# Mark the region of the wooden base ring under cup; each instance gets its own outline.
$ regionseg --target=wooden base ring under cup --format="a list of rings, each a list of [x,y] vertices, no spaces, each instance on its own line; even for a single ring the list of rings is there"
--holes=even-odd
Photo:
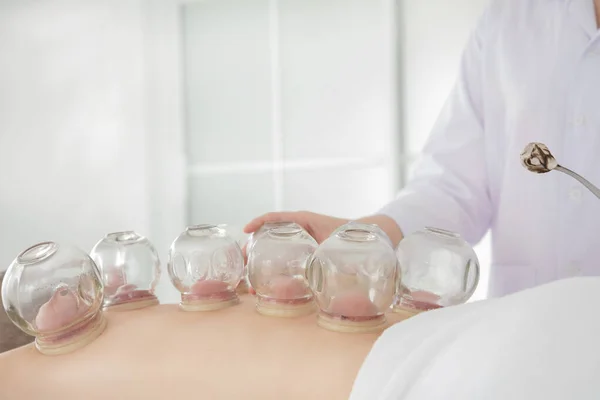
[[[180,302],[180,308],[184,311],[194,312],[203,311],[214,311],[224,309],[236,305],[240,303],[239,297],[235,296],[235,297],[225,300],[221,299],[215,299],[197,300],[186,302]]]
[[[272,301],[263,301],[259,299],[256,304],[256,309],[259,314],[272,317],[291,318],[304,316],[312,314],[316,310],[316,306],[313,300],[301,303],[289,304]]]
[[[147,298],[138,300],[128,301],[107,306],[106,309],[108,311],[126,311],[139,309],[152,306],[159,304],[159,300],[155,297]]]
[[[65,340],[58,343],[47,342],[38,338],[35,341],[35,346],[42,354],[52,356],[61,355],[73,352],[91,343],[103,333],[107,325],[107,321],[102,313],[101,313],[92,321],[79,333],[73,336],[72,340]]]
[[[388,327],[388,323],[385,314],[372,319],[362,321],[358,321],[347,319],[335,318],[322,313],[318,315],[317,324],[323,328],[331,331],[345,333],[377,333],[383,331]]]

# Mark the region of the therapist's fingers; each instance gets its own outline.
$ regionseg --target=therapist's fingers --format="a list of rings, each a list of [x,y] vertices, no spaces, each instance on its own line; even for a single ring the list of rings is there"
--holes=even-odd
[[[244,228],[244,233],[252,233],[259,229],[262,225],[268,222],[294,222],[298,224],[304,228],[307,228],[304,223],[302,215],[302,212],[272,212],[270,213],[264,214],[254,219],[247,224]]]
[[[304,211],[296,211],[294,212],[276,212],[268,213],[256,218],[246,225],[244,229],[244,233],[252,233],[259,229],[264,224],[270,222],[294,222],[303,228],[319,243],[326,239],[334,231],[341,226],[350,220]]]

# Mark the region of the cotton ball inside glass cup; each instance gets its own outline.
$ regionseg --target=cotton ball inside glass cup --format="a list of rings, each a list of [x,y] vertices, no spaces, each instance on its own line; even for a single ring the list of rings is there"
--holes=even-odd
[[[307,278],[319,308],[318,323],[323,328],[334,331],[359,333],[380,332],[388,326],[385,314],[392,304],[398,275],[397,260],[390,240],[381,229],[374,225],[351,222],[339,228],[320,245],[308,262],[307,271]]]
[[[479,280],[480,268],[477,256],[473,248],[456,233],[436,228],[425,228],[403,238],[396,250],[402,278],[398,285],[393,307],[394,311],[409,315],[414,315],[424,311],[461,304],[467,302],[476,290]]]
[[[313,312],[315,308],[311,292],[306,279],[306,262],[317,247],[316,241],[299,225],[291,223],[266,226],[255,236],[247,248],[249,281],[256,294],[256,309],[260,314],[279,317],[295,317],[309,314]]]
[[[16,326],[26,333],[35,337],[36,348],[42,353],[48,355],[59,355],[74,351],[90,343],[104,331],[107,324],[102,312],[103,285],[99,270],[92,259],[84,252],[76,247],[52,242],[43,242],[26,249],[11,263],[5,275],[2,285],[2,300],[7,315]]]
[[[239,299],[236,290],[244,271],[244,264],[242,252],[239,245],[223,228],[213,225],[198,225],[188,227],[172,244],[169,253],[168,269],[170,278],[173,284],[181,293],[180,307],[185,311],[208,311],[226,308],[239,303]]]
[[[104,307],[113,310],[129,310],[142,308],[158,304],[159,300],[154,293],[156,286],[159,282],[161,273],[159,256],[155,248],[149,240],[133,231],[109,233],[95,245],[90,254],[100,271],[104,284]]]

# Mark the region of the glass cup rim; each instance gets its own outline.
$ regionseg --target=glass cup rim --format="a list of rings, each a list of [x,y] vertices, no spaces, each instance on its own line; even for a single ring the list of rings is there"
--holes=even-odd
[[[29,265],[41,262],[49,258],[55,254],[59,247],[57,243],[50,241],[45,241],[33,245],[26,249],[21,252],[17,258],[18,264]]]

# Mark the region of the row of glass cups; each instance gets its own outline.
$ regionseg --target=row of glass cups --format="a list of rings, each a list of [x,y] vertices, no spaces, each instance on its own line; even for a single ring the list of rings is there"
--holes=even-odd
[[[455,234],[435,229],[427,229],[405,238],[395,253],[387,236],[377,226],[352,223],[342,226],[319,246],[305,230],[293,223],[266,224],[249,239],[246,248],[248,262],[246,266],[240,245],[221,226],[203,225],[188,227],[173,243],[169,252],[168,272],[172,283],[181,293],[181,309],[188,311],[214,310],[238,304],[237,292],[247,281],[256,295],[258,311],[263,315],[290,317],[309,314],[319,307],[319,324],[328,329],[351,332],[376,331],[385,326],[385,313],[393,303],[393,310],[413,313],[465,302],[474,291],[478,281],[479,267],[473,250]],[[96,244],[89,255],[75,247],[49,242],[38,244],[24,251],[13,261],[6,274],[2,289],[3,303],[9,317],[23,331],[36,337],[36,345],[44,354],[61,354],[83,346],[101,333],[106,324],[102,314],[102,307],[118,310],[134,309],[159,304],[154,292],[161,273],[159,257],[153,245],[145,238],[134,232],[110,233]]]
[[[107,325],[102,310],[132,310],[159,304],[155,289],[161,277],[161,263],[156,249],[148,239],[132,231],[108,234],[95,245],[89,254],[74,246],[52,242],[38,243],[19,254],[9,267],[2,283],[2,297],[4,308],[12,322],[26,333],[35,337],[36,346],[43,354],[56,355],[73,351],[88,344],[101,334]],[[181,293],[181,307],[187,311],[217,309],[238,303],[236,288],[243,290],[244,262],[239,244],[226,234],[223,226],[200,225],[187,228],[172,244],[169,254],[169,273],[172,283]]]
[[[2,299],[5,310],[12,322],[24,332],[35,337],[36,346],[43,354],[54,355],[70,352],[88,344],[101,334],[107,325],[102,311],[104,307],[119,310],[137,309],[160,303],[154,292],[161,275],[161,265],[157,251],[148,239],[134,232],[109,233],[97,243],[89,254],[74,246],[52,242],[39,243],[21,252],[7,269],[2,285]]]
[[[395,250],[386,234],[377,226],[351,222],[338,229],[319,246],[308,233],[295,223],[283,222],[266,224],[251,237],[247,245],[247,270],[249,284],[257,299],[256,307],[259,313],[272,316],[292,317],[309,314],[318,308],[318,324],[326,329],[345,332],[375,332],[387,327],[385,314],[389,309],[410,316],[433,309],[465,303],[473,294],[479,281],[479,262],[473,249],[457,234],[441,229],[425,228],[404,238]]]

